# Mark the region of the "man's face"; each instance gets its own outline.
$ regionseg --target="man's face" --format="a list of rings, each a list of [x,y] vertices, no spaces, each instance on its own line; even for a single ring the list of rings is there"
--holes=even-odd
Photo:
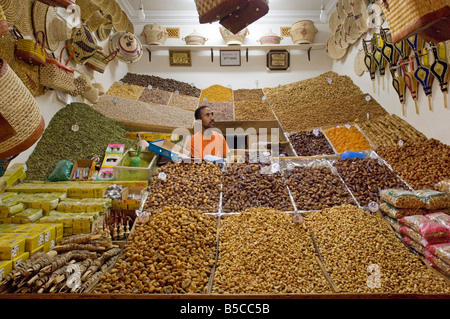
[[[211,128],[215,126],[214,115],[212,111],[209,107],[207,107],[201,110],[202,126],[205,128]]]

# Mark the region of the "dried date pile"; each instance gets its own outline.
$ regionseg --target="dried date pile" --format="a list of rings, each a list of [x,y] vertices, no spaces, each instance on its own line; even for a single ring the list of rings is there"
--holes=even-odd
[[[222,172],[219,164],[201,163],[169,163],[159,168],[150,186],[149,194],[145,204],[145,209],[152,210],[166,206],[175,205],[205,212],[214,213],[218,212],[220,199]]]
[[[292,195],[298,210],[318,210],[344,204],[355,204],[353,199],[340,178],[336,175],[332,173],[329,167],[298,167],[284,172],[284,177]]]
[[[304,156],[327,155],[331,155],[335,154],[334,150],[326,138],[323,132],[319,131],[318,132],[308,131],[304,131],[300,132],[294,132],[289,135],[289,139],[295,151],[298,156]]]
[[[280,172],[274,173],[270,173],[270,165],[256,164],[236,163],[228,167],[223,177],[222,206],[223,212],[236,212],[255,207],[268,207],[284,211],[293,211],[293,207],[288,190]]]
[[[352,159],[339,159],[333,164],[344,181],[361,206],[367,206],[371,201],[379,202],[380,198],[379,192],[383,189],[393,188],[408,189],[407,185],[393,172],[385,165],[377,159],[369,158],[362,159],[358,158]]]

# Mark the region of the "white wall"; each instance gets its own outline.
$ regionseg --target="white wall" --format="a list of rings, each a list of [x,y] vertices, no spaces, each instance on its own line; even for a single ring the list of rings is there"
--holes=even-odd
[[[439,87],[439,84],[436,79],[433,84],[432,93],[432,111],[429,110],[429,106],[428,99],[423,91],[422,86],[419,85],[418,101],[419,115],[416,114],[415,105],[410,93],[406,92],[405,116],[402,115],[402,107],[397,94],[392,85],[392,79],[391,75],[387,70],[384,80],[384,91],[381,77],[377,74],[376,79],[375,94],[373,90],[373,85],[369,75],[366,71],[362,77],[357,76],[354,71],[354,60],[359,50],[362,50],[362,39],[351,46],[344,58],[333,62],[332,71],[344,75],[350,76],[355,83],[361,88],[363,92],[370,94],[391,114],[395,114],[402,118],[424,134],[429,138],[434,138],[446,144],[450,145],[450,99],[447,94],[447,103],[449,108],[444,109],[444,97]],[[366,41],[372,37],[368,34],[365,37]]]
[[[311,61],[308,61],[307,51],[290,49],[290,69],[285,71],[271,71],[266,68],[266,58],[267,50],[249,48],[249,61],[246,61],[246,49],[241,47],[241,66],[220,66],[219,49],[214,49],[214,59],[211,63],[211,52],[207,45],[226,45],[220,33],[218,23],[204,25],[165,25],[165,27],[180,27],[180,39],[167,39],[164,45],[185,45],[183,38],[195,30],[208,39],[205,45],[205,50],[191,50],[192,62],[192,67],[170,67],[168,50],[152,50],[151,63],[146,49],[142,58],[129,66],[129,73],[149,74],[165,78],[170,78],[193,84],[201,90],[215,84],[226,86],[231,85],[232,89],[246,88],[250,89],[255,88],[273,87],[282,84],[286,84],[320,75],[331,70],[332,62],[326,54],[325,50],[311,50]],[[257,40],[270,30],[280,36],[280,26],[290,26],[290,23],[281,25],[276,24],[268,25],[255,24],[248,27],[249,33],[243,44],[248,45],[259,45]],[[316,22],[316,26],[319,30],[314,39],[314,43],[325,43],[328,37],[328,26]],[[283,44],[293,44],[292,39],[288,37],[282,39],[279,49],[283,49]],[[140,35],[143,29],[143,25],[135,27],[135,34]],[[222,49],[239,49],[239,46],[230,46]],[[139,36],[144,45],[145,37]]]

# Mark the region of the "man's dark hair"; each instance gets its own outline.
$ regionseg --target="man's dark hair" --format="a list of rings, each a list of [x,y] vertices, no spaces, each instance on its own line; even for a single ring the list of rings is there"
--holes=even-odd
[[[205,105],[201,105],[203,106],[199,106],[195,111],[194,115],[196,120],[200,120],[201,118],[201,110],[209,106]]]

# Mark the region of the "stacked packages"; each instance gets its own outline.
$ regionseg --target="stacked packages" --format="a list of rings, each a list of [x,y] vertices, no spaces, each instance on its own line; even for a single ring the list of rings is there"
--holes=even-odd
[[[392,189],[388,189],[380,191],[380,197],[383,202],[380,206],[380,210],[387,216],[387,219],[393,227],[400,235],[403,241],[414,250],[425,258],[426,262],[431,266],[439,270],[446,275],[450,275],[450,215],[447,214],[450,210],[450,194],[443,192],[424,189],[426,190],[411,191]]]

